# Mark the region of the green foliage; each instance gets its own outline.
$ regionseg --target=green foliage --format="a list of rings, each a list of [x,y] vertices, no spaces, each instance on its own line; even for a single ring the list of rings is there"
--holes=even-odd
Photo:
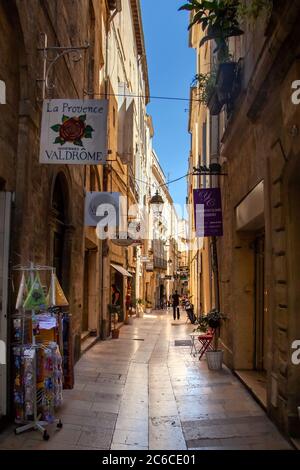
[[[214,40],[217,46],[214,52],[218,53],[219,62],[223,62],[227,60],[229,55],[228,46],[228,39],[231,37],[240,36],[245,33],[240,27],[240,18],[247,17],[257,19],[262,12],[271,12],[273,4],[273,0],[188,0],[188,2],[180,7],[178,11],[189,11],[193,13],[189,27],[190,30],[195,24],[200,24],[203,31],[206,31],[206,35],[201,39],[200,46],[203,46],[207,41]]]
[[[229,55],[228,48],[228,38],[244,34],[239,25],[238,12],[239,0],[190,0],[187,4],[183,5],[179,10],[185,10],[194,12],[189,28],[196,24],[200,24],[202,26],[202,30],[207,33],[201,41],[199,46],[203,46],[208,41],[215,40],[217,46],[215,50],[218,53],[220,61]]]
[[[206,318],[207,317],[204,317],[197,321],[197,328],[193,331],[195,332],[199,332],[206,333],[208,329],[208,324]]]
[[[206,74],[197,74],[194,79],[192,86],[198,86],[199,94],[199,101],[204,104],[207,105],[211,96],[214,91],[216,83],[216,73],[213,69],[212,71]]]
[[[217,325],[220,326],[221,321],[226,319],[226,316],[220,312],[216,309],[212,309],[210,312],[205,315],[197,322],[198,326],[194,331],[205,332],[207,331],[209,327],[215,328]]]
[[[238,14],[241,18],[245,18],[244,17],[256,20],[260,15],[263,11],[269,15],[271,13],[273,6],[273,0],[251,0],[250,2],[248,1],[240,1],[240,3],[238,9]]]

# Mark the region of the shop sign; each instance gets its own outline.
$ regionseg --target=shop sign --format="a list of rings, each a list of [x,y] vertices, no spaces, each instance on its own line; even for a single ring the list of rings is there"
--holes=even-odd
[[[172,276],[168,275],[166,275],[165,278],[165,280],[168,280],[170,281],[174,278]]]
[[[119,224],[119,211],[120,193],[96,192],[87,192],[85,199],[85,226],[92,227],[97,227],[100,222],[102,222],[109,227],[117,227]]]
[[[194,204],[196,232],[197,237],[202,238],[202,237],[223,236],[223,227],[222,208],[221,193],[219,188],[213,188],[211,189],[198,189],[194,190]]]
[[[154,270],[154,263],[147,263],[146,266],[146,272],[153,272]]]
[[[141,262],[144,263],[149,263],[150,261],[148,257],[141,257]]]
[[[4,81],[0,80],[0,104],[6,104],[6,86]]]
[[[108,100],[76,100],[60,99],[58,100],[45,100],[43,104],[43,108],[40,149],[40,163],[47,164],[92,165],[105,164],[107,155],[107,130]]]

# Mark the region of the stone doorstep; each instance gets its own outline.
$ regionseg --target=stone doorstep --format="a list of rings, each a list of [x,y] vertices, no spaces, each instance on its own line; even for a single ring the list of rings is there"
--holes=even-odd
[[[81,336],[81,356],[83,355],[96,345],[97,343],[101,341],[100,336],[90,336],[90,332],[84,332]],[[121,323],[117,323],[116,328],[120,330],[122,327],[126,325],[125,322],[119,322]]]
[[[263,409],[266,413],[267,411],[267,402],[265,398],[255,386],[256,385],[252,383],[255,382],[252,380],[248,382],[247,378],[244,376],[243,371],[234,370],[233,372],[234,374],[246,388],[251,395],[255,400]]]
[[[100,339],[100,337],[96,336],[90,336],[88,333],[88,335],[83,337],[81,341],[81,356],[87,352],[94,346],[96,345],[96,344]]]
[[[291,442],[295,447],[298,450],[300,450],[300,438],[291,438]]]

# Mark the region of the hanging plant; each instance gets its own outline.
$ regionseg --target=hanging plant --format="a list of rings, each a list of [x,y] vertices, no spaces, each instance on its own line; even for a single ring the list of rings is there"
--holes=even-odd
[[[212,71],[206,74],[197,74],[194,79],[192,86],[197,86],[199,93],[198,97],[200,102],[208,107],[212,115],[218,115],[222,108],[223,104],[219,100],[217,91],[216,82],[217,74],[214,68]]]
[[[214,91],[216,84],[216,73],[214,70],[210,72],[205,74],[199,74],[195,75],[192,85],[193,87],[197,86],[199,92],[198,97],[200,102],[203,104],[207,105]]]

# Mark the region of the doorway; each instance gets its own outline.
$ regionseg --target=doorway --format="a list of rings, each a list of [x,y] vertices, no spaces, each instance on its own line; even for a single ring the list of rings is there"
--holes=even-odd
[[[119,316],[119,322],[123,322],[125,317],[124,306],[124,278],[122,274],[116,270],[112,268],[111,275],[111,286],[115,285],[116,288],[120,295],[119,299],[119,303],[121,307],[121,310]]]
[[[85,334],[89,329],[89,251],[87,250],[85,251],[84,262],[84,300],[83,304],[82,323],[82,334]]]
[[[85,242],[84,269],[83,276],[83,299],[82,322],[81,328],[83,341],[90,336],[97,336],[98,323],[97,294],[97,284],[98,280],[97,269],[98,249],[90,240],[86,239]]]

